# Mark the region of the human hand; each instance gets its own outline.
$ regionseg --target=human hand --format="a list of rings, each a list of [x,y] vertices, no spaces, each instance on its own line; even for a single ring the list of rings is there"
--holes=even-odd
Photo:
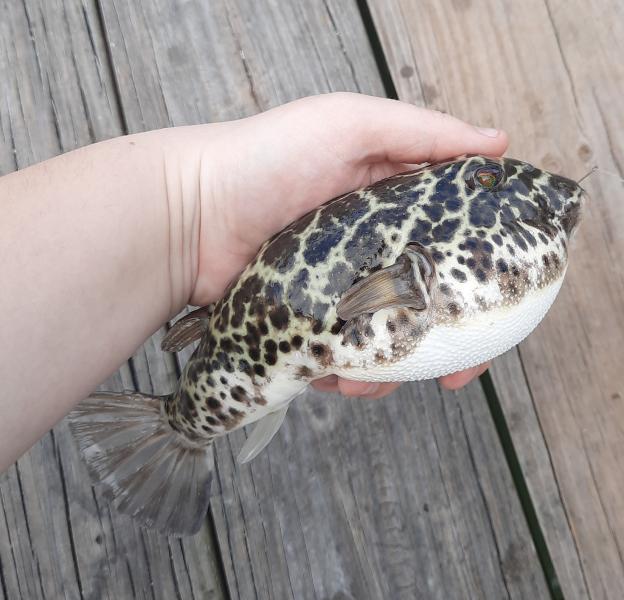
[[[354,94],[339,93],[306,98],[242,120],[220,124],[211,131],[211,142],[201,163],[210,174],[201,173],[206,180],[201,197],[201,231],[197,274],[190,302],[196,305],[207,304],[221,297],[228,283],[251,261],[264,241],[304,214],[326,201],[341,194],[411,168],[418,163],[439,161],[468,153],[497,156],[503,153],[507,145],[505,132],[478,129],[448,115],[396,101]],[[332,376],[314,382],[313,386],[325,391],[336,391],[353,396],[381,397],[400,385],[389,383],[375,384],[351,381]],[[449,389],[457,389],[484,371],[488,366],[481,366],[441,378],[440,383]]]

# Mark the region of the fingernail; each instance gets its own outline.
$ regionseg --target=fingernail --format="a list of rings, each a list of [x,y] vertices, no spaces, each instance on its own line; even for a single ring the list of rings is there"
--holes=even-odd
[[[371,383],[363,389],[361,393],[362,396],[366,396],[375,394],[379,389],[380,386],[379,383]]]
[[[476,131],[485,136],[493,138],[498,137],[499,133],[500,133],[498,129],[493,128],[489,128],[475,127]]]

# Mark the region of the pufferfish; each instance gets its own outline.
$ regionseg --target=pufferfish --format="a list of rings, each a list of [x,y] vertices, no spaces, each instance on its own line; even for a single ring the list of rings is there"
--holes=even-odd
[[[197,532],[207,512],[213,464],[212,445],[215,439],[257,421],[241,451],[239,462],[250,460],[267,445],[282,423],[289,405],[312,380],[332,374],[351,379],[377,382],[419,380],[437,377],[483,363],[516,345],[536,327],[555,299],[567,269],[569,243],[579,221],[584,192],[576,182],[514,159],[471,156],[397,175],[332,200],[310,212],[271,238],[214,307],[203,307],[178,320],[163,341],[163,350],[176,351],[199,339],[198,346],[182,372],[176,392],[158,397],[135,393],[95,393],[71,412],[70,425],[94,479],[102,484],[119,509],[146,525],[177,536]]]

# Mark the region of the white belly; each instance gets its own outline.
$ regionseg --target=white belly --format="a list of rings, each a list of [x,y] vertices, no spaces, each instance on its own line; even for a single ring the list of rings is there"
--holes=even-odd
[[[348,379],[368,381],[404,381],[430,379],[472,367],[498,356],[523,340],[540,322],[554,301],[563,281],[563,276],[548,286],[530,293],[517,305],[495,308],[472,316],[452,325],[436,325],[426,334],[413,352],[396,362],[335,369],[335,373]]]

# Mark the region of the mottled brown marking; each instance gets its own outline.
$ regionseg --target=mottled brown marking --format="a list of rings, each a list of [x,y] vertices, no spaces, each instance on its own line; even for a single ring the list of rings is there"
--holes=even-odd
[[[316,342],[310,345],[312,354],[316,358],[320,365],[326,367],[333,364],[333,354],[331,348],[327,345]]]
[[[313,375],[313,371],[308,367],[304,365],[302,365],[297,368],[296,372],[296,376],[301,379],[307,379],[312,377]]]

